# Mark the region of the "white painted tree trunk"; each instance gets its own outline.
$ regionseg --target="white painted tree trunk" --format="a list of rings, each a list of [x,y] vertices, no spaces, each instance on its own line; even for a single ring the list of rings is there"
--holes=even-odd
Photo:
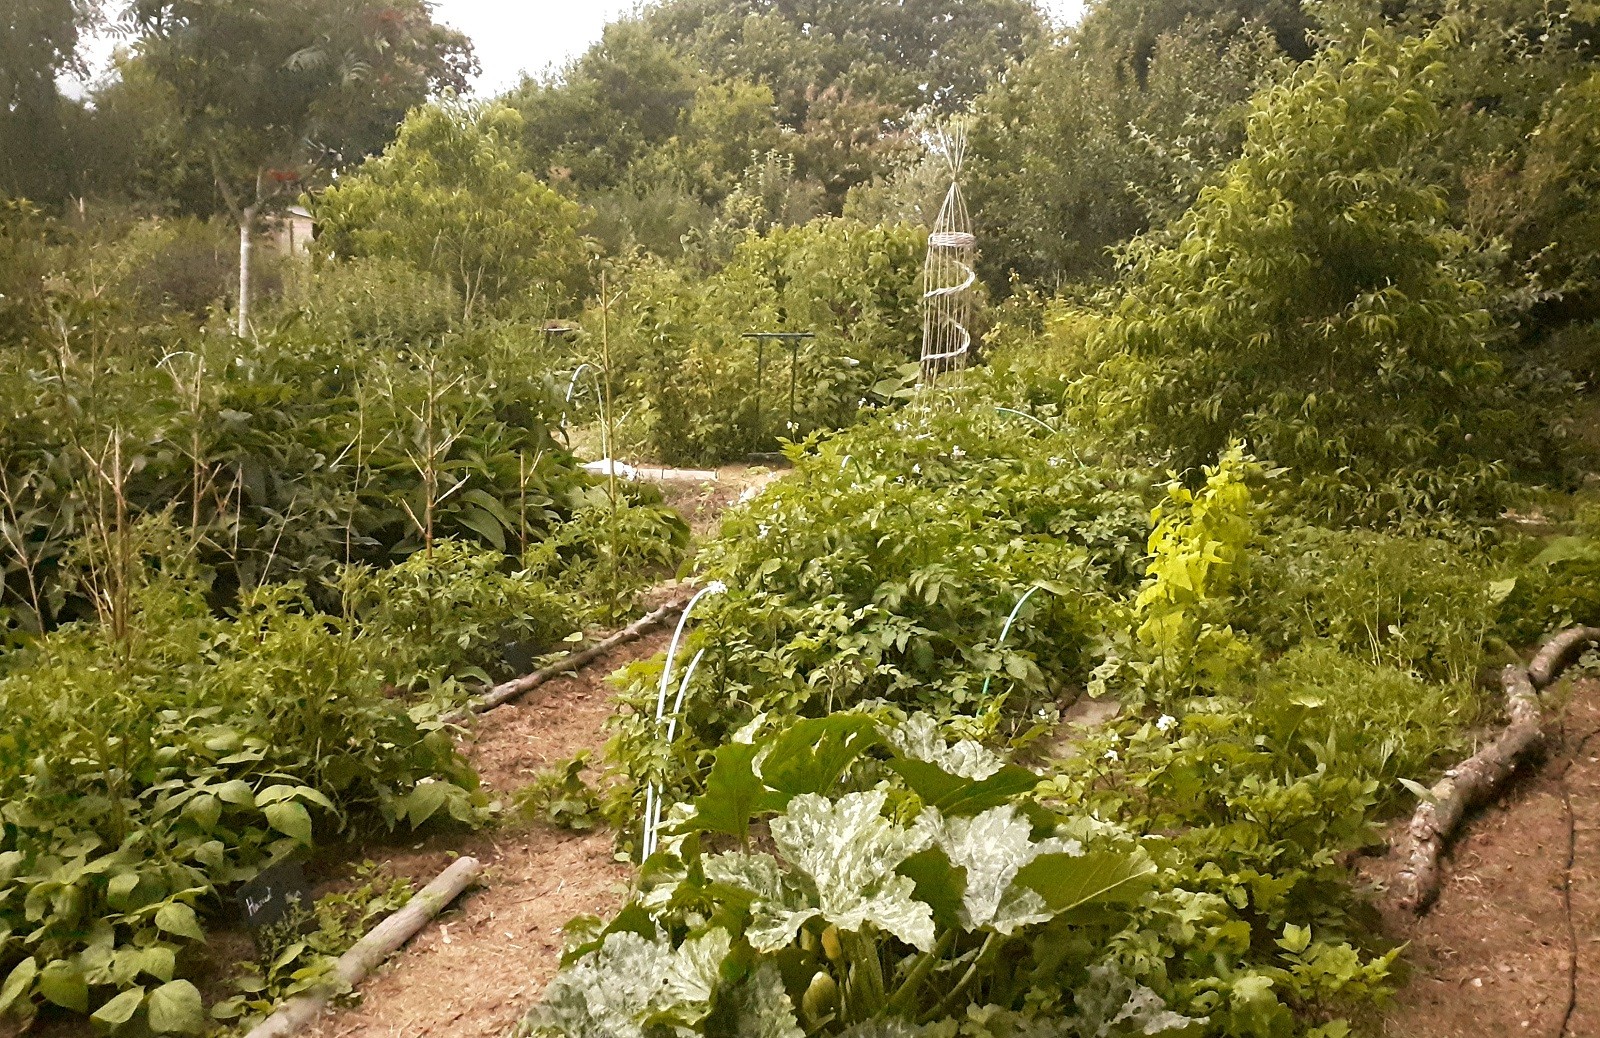
[[[242,338],[248,335],[252,286],[251,277],[253,242],[253,228],[256,209],[252,206],[245,209],[240,217],[239,264],[239,284],[236,333]]]

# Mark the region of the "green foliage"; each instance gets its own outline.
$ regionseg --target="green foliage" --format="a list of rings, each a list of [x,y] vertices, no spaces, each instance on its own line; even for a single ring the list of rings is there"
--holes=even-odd
[[[602,803],[599,793],[581,777],[591,762],[589,751],[582,751],[563,764],[547,769],[511,796],[513,807],[521,816],[575,831],[591,830],[602,821]]]
[[[334,963],[384,917],[405,906],[415,891],[411,880],[387,877],[380,867],[368,861],[357,867],[350,889],[329,893],[307,906],[295,905],[282,922],[260,932],[258,939],[259,960],[245,965],[231,980],[232,989],[240,993],[218,1003],[210,1009],[212,1018],[229,1024],[229,1033],[246,1034],[287,1000],[314,989],[332,986],[338,994],[338,975],[333,971]]]
[[[537,648],[553,645],[566,635],[575,620],[573,602],[526,570],[506,574],[504,555],[447,539],[436,545],[432,553],[420,552],[389,568],[353,567],[343,573],[340,583],[346,609],[361,622],[363,630],[397,646],[391,665],[398,675],[416,675],[400,683],[405,687],[435,683],[450,677],[475,677],[486,683],[507,675],[501,662],[507,647],[525,645]]]
[[[1329,50],[1255,102],[1244,154],[1171,231],[1133,244],[1127,290],[1112,319],[1094,339],[1072,392],[1088,420],[1127,430],[1136,442],[1189,471],[1240,436],[1261,456],[1290,467],[1299,510],[1325,519],[1396,523],[1445,514],[1485,516],[1501,502],[1506,465],[1532,433],[1506,392],[1499,363],[1487,345],[1494,321],[1462,236],[1443,222],[1447,209],[1440,189],[1420,178],[1410,156],[1439,126],[1433,85],[1441,46],[1434,37],[1404,43],[1374,32],[1356,50]]]
[[[267,580],[304,580],[330,609],[335,566],[360,562],[381,567],[451,536],[516,556],[559,524],[606,499],[546,432],[559,412],[559,391],[520,341],[476,331],[404,352],[354,345],[298,319],[253,343],[213,336],[144,335],[116,297],[63,281],[47,300],[67,335],[52,349],[10,350],[0,360],[0,513],[6,580],[0,603],[33,631],[87,613],[91,593],[64,564],[85,534],[116,527],[119,507],[132,516],[169,512],[184,527],[201,561],[218,571],[220,599]]]
[[[1111,828],[1028,811],[1020,800],[1037,780],[967,745],[951,748],[928,730],[887,734],[893,748],[886,766],[861,755],[883,742],[870,719],[842,715],[795,725],[753,745],[731,744],[718,753],[717,769],[730,789],[676,813],[668,848],[646,863],[637,899],[607,927],[596,920],[577,925],[564,970],[517,1033],[540,1036],[633,1033],[653,1021],[670,1020],[691,1035],[850,1033],[871,1021],[959,1017],[970,1004],[1017,1021],[1063,1007],[1097,942],[1089,936],[1116,925],[1074,923],[1074,914],[1095,910],[1115,921],[1152,883],[1155,867],[1142,847]],[[1188,1024],[1141,985],[1128,984],[1122,996],[1147,1034]],[[774,853],[701,850],[713,832],[747,831],[753,819],[766,820]],[[952,751],[966,755],[972,768],[945,770]],[[870,775],[889,776],[893,787],[864,788]],[[953,806],[942,810],[929,799],[934,788]],[[729,797],[747,806],[726,817]],[[1014,772],[1032,781],[1003,785]],[[1101,1020],[1080,1022],[1090,1035]]]
[[[1543,635],[1573,625],[1600,626],[1600,505],[1591,502],[1581,507],[1570,529],[1544,543],[1532,545],[1536,552],[1513,571],[1515,586],[1506,597],[1501,612],[1501,632],[1512,645],[1531,645]]]
[[[184,950],[205,939],[201,921],[218,903],[220,889],[247,880],[263,867],[347,832],[449,819],[476,824],[487,802],[434,705],[408,705],[386,694],[403,676],[394,670],[396,645],[350,621],[318,614],[294,588],[265,586],[243,598],[233,619],[214,617],[203,586],[173,559],[129,591],[131,610],[124,626],[72,624],[10,655],[0,679],[0,709],[16,723],[0,740],[0,971],[9,977],[0,999],[0,1011],[25,1016],[47,1001],[117,1027],[141,1019],[154,1030],[191,1032],[198,996],[179,970],[191,968]]]
[[[1475,678],[1483,661],[1483,641],[1492,631],[1513,588],[1512,579],[1481,550],[1435,537],[1401,536],[1365,530],[1334,530],[1290,525],[1267,540],[1256,557],[1233,614],[1235,621],[1274,654],[1304,643],[1326,641],[1348,655],[1438,681],[1467,682]]]
[[[998,1036],[1037,1033],[1091,1036],[1171,1033],[1263,1036],[1298,1033],[1297,1010],[1322,1015],[1381,996],[1393,954],[1373,956],[1350,942],[1339,855],[1369,839],[1376,783],[1299,759],[1309,743],[1277,718],[1213,699],[1185,718],[1130,725],[1099,739],[1045,780],[966,740],[950,743],[927,716],[844,714],[770,727],[719,749],[706,795],[671,811],[664,848],[644,864],[635,900],[608,924],[584,917],[571,923],[563,972],[515,1034],[529,1036],[641,1033],[663,1020],[691,1034]],[[753,846],[752,828],[770,834]]]
[[[279,196],[306,171],[348,165],[383,146],[393,125],[410,108],[443,87],[462,89],[473,66],[466,38],[433,22],[430,8],[419,0],[343,3],[326,0],[140,0],[130,6],[129,20],[137,32],[134,60],[168,91],[186,160],[204,168],[233,215]]]
[[[478,312],[510,307],[530,317],[541,317],[564,308],[582,282],[585,245],[578,232],[579,208],[523,169],[516,141],[522,118],[507,106],[438,103],[413,110],[382,157],[371,159],[320,196],[315,207],[320,228],[319,249],[334,258],[373,257],[407,261],[417,269],[450,282],[462,299],[465,321]]]
[[[1139,233],[1161,227],[1182,213],[1242,147],[1250,96],[1286,74],[1292,63],[1286,55],[1304,57],[1304,41],[1292,29],[1298,5],[1254,2],[1203,6],[1155,0],[1092,4],[1081,26],[1059,45],[1039,48],[977,100],[971,147],[970,195],[983,242],[982,271],[996,291],[1012,276],[1047,290],[1112,275],[1115,249]]]
[[[612,318],[612,375],[622,390],[622,407],[638,407],[630,422],[651,455],[670,462],[711,463],[774,448],[778,437],[797,439],[813,431],[853,424],[875,386],[912,357],[920,338],[920,270],[925,244],[923,232],[907,226],[869,227],[842,220],[826,219],[743,238],[722,270],[703,280],[652,262],[638,266],[616,285],[623,291]],[[742,339],[746,332],[815,332],[815,338],[796,345]],[[596,363],[598,315],[590,313],[585,355]],[[793,423],[790,427],[791,383],[794,391]]]
[[[641,196],[662,182],[700,202],[716,205],[749,170],[773,159],[791,169],[802,190],[820,197],[819,207],[799,219],[822,213],[838,215],[851,188],[890,174],[913,149],[901,131],[915,110],[959,111],[992,79],[1045,33],[1044,22],[1034,5],[1018,0],[921,0],[885,7],[842,2],[717,2],[674,0],[608,25],[600,41],[557,76],[542,82],[527,81],[508,99],[526,118],[528,165],[539,176],[570,183],[583,196],[615,190]],[[677,252],[672,240],[663,254]]]
[[[362,257],[300,269],[289,286],[284,305],[297,312],[326,339],[374,349],[421,348],[439,342],[461,322],[465,306],[449,278],[418,269],[404,258],[374,258]]]
[[[994,411],[979,395],[960,403],[923,401],[799,454],[795,471],[725,517],[722,532],[699,556],[704,575],[727,583],[730,592],[704,601],[690,648],[707,648],[700,679],[689,689],[671,759],[662,759],[653,717],[661,660],[634,666],[621,698],[636,711],[619,717],[612,754],[638,784],[655,775],[696,788],[711,750],[757,716],[814,717],[876,697],[940,715],[965,714],[981,727],[1010,729],[1092,669],[1108,595],[1134,585],[1142,561],[1138,547],[1147,530],[1141,476],[1073,464],[1070,436],[1041,436],[1036,426]],[[1039,586],[1003,644],[1000,630],[1021,595]]]
[[[1178,485],[1168,486],[1168,501],[1153,510],[1146,577],[1133,603],[1134,639],[1140,658],[1132,664],[1144,692],[1160,694],[1218,687],[1228,682],[1250,658],[1252,652],[1224,620],[1252,536],[1255,507],[1249,483],[1265,474],[1258,462],[1235,443],[1214,466],[1205,468],[1206,484],[1198,494]]]

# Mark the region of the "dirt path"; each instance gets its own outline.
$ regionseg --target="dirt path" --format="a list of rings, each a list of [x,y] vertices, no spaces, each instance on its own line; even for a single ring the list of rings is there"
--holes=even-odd
[[[1377,1032],[1389,1038],[1478,1038],[1525,1035],[1535,1038],[1593,1038],[1600,1035],[1600,681],[1587,680],[1570,687],[1571,697],[1558,729],[1552,731],[1549,758],[1476,819],[1452,852],[1444,888],[1432,912],[1399,933],[1413,943],[1407,953],[1413,975]]]
[[[309,1034],[321,1038],[421,1038],[428,1035],[468,1038],[502,1036],[523,1014],[558,966],[562,925],[575,914],[611,912],[625,893],[629,870],[613,860],[610,832],[577,834],[541,825],[514,825],[463,838],[442,837],[421,846],[367,852],[408,875],[431,876],[444,868],[455,854],[478,856],[486,866],[484,881],[361,986],[361,1004],[328,1014]],[[625,647],[591,667],[533,691],[527,699],[485,714],[467,751],[488,786],[504,793],[525,784],[538,772],[586,748],[598,751],[604,740],[603,724],[612,711],[607,676],[619,666],[662,650],[671,632],[657,632]]]
[[[613,859],[611,833],[574,834],[543,825],[514,826],[467,837],[444,836],[417,847],[371,848],[367,854],[424,883],[458,855],[474,855],[485,863],[484,881],[360,987],[360,1004],[327,1014],[307,1038],[500,1038],[526,1012],[557,968],[562,943],[561,928],[574,915],[614,911],[626,893],[631,870]],[[598,753],[605,740],[604,723],[614,710],[607,677],[621,666],[664,650],[671,630],[662,630],[624,647],[583,670],[539,688],[523,699],[484,715],[466,751],[487,786],[507,793],[585,748]],[[682,514],[697,537],[713,533],[722,512],[745,494],[757,491],[776,477],[769,469],[728,466],[709,479],[667,479],[659,484],[668,503]]]

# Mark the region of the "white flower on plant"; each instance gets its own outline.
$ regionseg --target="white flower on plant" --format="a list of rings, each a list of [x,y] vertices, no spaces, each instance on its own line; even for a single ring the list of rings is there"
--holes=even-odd
[[[1108,749],[1104,755],[1105,760],[1115,763],[1120,759],[1118,752],[1114,749]]]
[[[1048,465],[1051,467],[1059,467],[1065,463],[1063,458],[1053,456],[1048,459]]]
[[[914,463],[912,470],[913,475],[921,475],[921,470],[920,463]]]
[[[716,594],[725,593],[728,589],[727,584],[720,580],[714,580],[707,584],[704,591],[709,594]]]
[[[766,523],[761,523],[758,527],[758,539],[766,539],[772,529],[770,525]]]
[[[959,445],[952,448],[950,457],[955,460],[959,460],[966,456],[966,453]]]
[[[1164,714],[1156,721],[1156,726],[1158,730],[1164,733],[1172,729],[1177,723],[1176,718],[1171,715]]]

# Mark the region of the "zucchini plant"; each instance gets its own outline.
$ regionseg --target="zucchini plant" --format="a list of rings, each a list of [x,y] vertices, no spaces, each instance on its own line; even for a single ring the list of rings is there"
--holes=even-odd
[[[607,924],[591,918],[573,921],[563,971],[515,1032],[521,1038],[670,1035],[955,1035],[951,1020],[982,1020],[985,1034],[1175,1034],[1201,1022],[1168,1009],[1160,994],[1130,977],[1106,952],[1134,902],[1156,885],[1157,865],[1138,839],[1113,825],[1049,811],[1029,796],[1040,779],[969,741],[947,744],[926,714],[889,728],[858,712],[802,721],[762,737],[720,748],[703,796],[674,810],[662,848],[645,863],[635,899]]]

